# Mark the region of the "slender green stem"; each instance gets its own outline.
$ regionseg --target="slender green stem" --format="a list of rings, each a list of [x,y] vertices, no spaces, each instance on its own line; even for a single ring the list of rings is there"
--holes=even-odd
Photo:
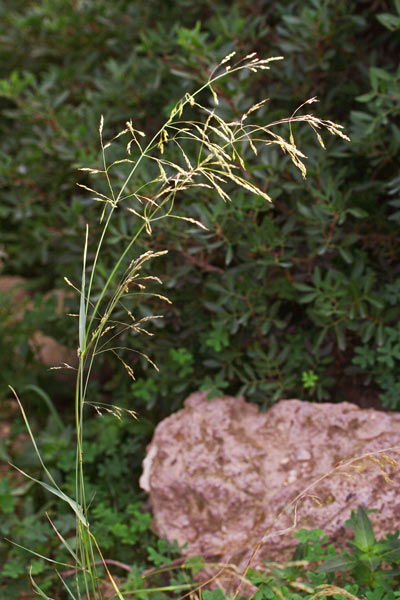
[[[117,196],[115,197],[106,167],[105,148],[102,142],[102,149],[104,170],[112,196],[112,203],[99,242],[97,246],[92,268],[87,294],[88,301],[87,306],[88,307],[97,264],[106,233],[114,211],[116,206],[120,201],[127,186],[142,161],[156,144],[156,142],[171,123],[174,115],[171,115],[167,122],[156,132],[140,155],[138,159],[123,183]],[[206,89],[210,87],[219,80],[240,70],[246,68],[246,65],[240,65],[211,78],[207,82],[191,95],[182,98],[178,103],[182,111],[187,104],[191,104],[194,98]],[[101,303],[107,290],[113,279],[117,269],[114,268],[111,274],[102,290],[99,298],[95,306],[86,332],[88,337],[89,332],[99,309]],[[118,267],[144,228],[144,224],[139,230],[136,236],[128,246],[118,261]]]
[[[251,54],[246,59],[216,75],[212,73],[208,81],[192,94],[186,94],[176,105],[167,121],[153,136],[143,150],[129,122],[128,128],[137,144],[139,149],[139,155],[116,195],[109,173],[118,160],[107,167],[106,150],[102,136],[103,118],[99,129],[104,171],[110,196],[100,195],[106,202],[100,221],[106,216],[95,251],[88,284],[86,289],[86,259],[88,251],[88,227],[86,233],[83,261],[79,321],[79,339],[80,353],[75,392],[76,454],[75,493],[77,501],[82,509],[85,519],[77,520],[77,536],[76,549],[81,561],[86,595],[94,600],[101,596],[96,573],[96,554],[101,552],[87,522],[88,510],[83,466],[84,454],[83,442],[84,406],[95,356],[108,348],[100,341],[113,312],[124,294],[135,272],[136,262],[131,262],[116,289],[105,303],[114,280],[121,275],[124,261],[143,231],[151,233],[151,222],[172,216],[197,223],[194,219],[173,214],[176,192],[198,185],[213,187],[224,200],[229,198],[220,185],[229,181],[269,200],[265,192],[236,173],[235,168],[245,169],[245,164],[237,145],[248,141],[256,154],[254,142],[276,143],[289,152],[293,163],[305,174],[305,167],[298,158],[299,154],[291,133],[290,144],[269,130],[274,125],[306,120],[312,128],[324,126],[332,133],[339,133],[332,126],[331,122],[318,120],[306,115],[302,117],[295,116],[272,123],[265,127],[243,125],[243,121],[253,111],[258,109],[263,103],[255,105],[245,113],[240,121],[228,124],[214,111],[203,107],[194,99],[209,87],[217,104],[216,95],[212,86],[222,78],[244,69],[256,70],[266,68],[269,61],[251,60]],[[133,197],[138,201],[147,200],[139,212],[129,209],[142,219],[113,266],[95,302],[91,302],[94,283],[102,250],[115,208],[124,200]],[[144,184],[131,193],[127,187],[145,158],[157,162],[161,175]],[[170,134],[186,163],[186,170],[173,162],[152,156],[151,152],[159,146],[161,154]],[[180,120],[181,113],[188,104],[204,110],[207,115],[205,122]],[[193,167],[181,140],[187,140],[199,144],[197,166]],[[151,189],[157,183],[157,193],[153,198],[146,198],[142,190],[147,184]],[[158,590],[173,591],[178,586],[167,586]],[[166,176],[165,171],[175,170],[175,175]],[[103,304],[107,304],[104,314],[99,313]],[[117,591],[115,583],[109,573],[111,581]],[[218,66],[223,66],[229,57]],[[261,132],[268,139],[262,139]],[[200,175],[203,179],[197,184]],[[142,256],[149,258],[151,253]],[[142,264],[139,259],[138,270]]]

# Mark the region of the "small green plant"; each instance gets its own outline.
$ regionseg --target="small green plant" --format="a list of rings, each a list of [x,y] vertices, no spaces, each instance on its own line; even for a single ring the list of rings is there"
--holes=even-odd
[[[400,580],[400,546],[399,531],[388,535],[382,540],[376,540],[372,525],[367,510],[360,505],[356,511],[352,511],[351,518],[345,523],[346,527],[354,529],[354,540],[350,543],[353,548],[351,552],[344,551],[338,555],[327,560],[317,569],[317,573],[323,572],[327,573],[344,572],[349,572],[354,581],[359,584],[360,590],[364,593],[368,590],[378,590],[382,595],[389,590],[397,591]]]
[[[377,541],[366,509],[360,505],[344,526],[354,529],[354,537],[350,544],[352,548],[350,552],[345,550],[337,555],[333,545],[326,546],[328,538],[321,529],[309,530],[302,529],[294,534],[300,542],[291,560],[286,563],[266,563],[265,569],[251,570],[248,575],[250,581],[259,588],[254,597],[257,600],[308,600],[332,596],[340,600],[348,599],[357,600],[361,598],[369,600],[393,600],[400,597],[399,585],[400,581],[400,547],[399,532],[389,534],[382,540]]]
[[[314,371],[310,370],[311,371],[304,371],[302,374],[302,380],[304,388],[314,388],[318,380],[318,376]]]

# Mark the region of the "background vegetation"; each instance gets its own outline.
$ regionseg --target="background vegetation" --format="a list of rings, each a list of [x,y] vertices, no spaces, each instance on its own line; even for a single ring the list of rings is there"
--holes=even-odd
[[[130,117],[136,127],[151,135],[158,129],[179,97],[207,79],[210,69],[232,49],[243,55],[256,51],[261,57],[286,56],[262,77],[226,80],[219,85],[222,115],[229,120],[267,95],[271,100],[258,112],[260,120],[275,120],[288,115],[312,95],[320,99],[314,113],[345,125],[352,144],[324,137],[328,152],[322,152],[306,127],[296,129],[297,142],[308,157],[308,177],[305,182],[283,155],[265,148],[249,165],[248,176],[274,199],[273,206],[235,190],[230,205],[198,188],[181,200],[180,213],[203,221],[210,231],[184,227],[174,219],[152,232],[151,249],[169,249],[168,258],[152,262],[151,273],[160,277],[173,304],[166,307],[152,299],[140,306],[141,316],[162,312],[165,319],[153,321],[154,338],[141,336],[137,345],[159,366],[160,374],[133,355],[124,357],[135,368],[136,383],[109,357],[98,363],[90,395],[138,411],[140,422],[90,418],[87,433],[87,473],[96,495],[94,518],[99,524],[99,541],[107,555],[134,567],[132,573],[166,561],[171,550],[154,539],[137,481],[145,448],[158,421],[180,407],[184,398],[195,389],[212,389],[214,393],[242,393],[265,409],[279,398],[298,397],[311,400],[350,401],[398,410],[400,405],[400,290],[399,265],[400,179],[399,174],[400,0],[329,2],[324,0],[242,1],[205,0],[85,2],[6,0],[0,3],[2,18],[0,35],[0,246],[1,274],[24,276],[32,301],[16,320],[15,300],[3,293],[0,305],[1,409],[6,422],[0,455],[41,478],[41,468],[24,437],[24,427],[10,406],[7,384],[13,385],[23,398],[47,463],[68,492],[74,478],[74,453],[71,446],[72,388],[67,372],[61,378],[43,368],[28,341],[39,328],[71,348],[78,346],[75,319],[57,315],[55,298],[43,299],[46,292],[80,279],[84,223],[98,223],[98,208],[76,184],[91,185],[88,175],[75,169],[100,165],[97,130],[100,114],[104,114],[107,137],[114,135]],[[59,543],[43,514],[47,511],[64,536],[75,526],[46,493],[9,474],[0,481],[1,534],[40,553],[61,558]],[[29,587],[24,573],[32,558],[0,539],[2,567],[1,596],[12,599]],[[113,225],[113,236],[101,259],[104,271],[113,264],[130,232],[130,216],[121,211]],[[32,568],[50,588],[55,585],[44,562],[38,557]],[[70,298],[68,312],[77,312],[76,298]]]

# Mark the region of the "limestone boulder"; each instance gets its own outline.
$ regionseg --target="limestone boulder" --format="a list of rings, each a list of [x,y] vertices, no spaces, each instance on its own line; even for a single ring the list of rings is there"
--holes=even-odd
[[[351,532],[342,526],[359,504],[378,511],[370,516],[379,537],[400,527],[400,475],[395,462],[400,446],[400,415],[359,408],[351,403],[329,404],[310,403],[297,400],[283,400],[262,414],[256,405],[247,402],[242,398],[225,397],[208,400],[205,393],[194,393],[186,400],[184,408],[158,424],[144,462],[140,485],[149,493],[153,508],[153,528],[159,535],[186,545],[185,554],[211,556],[223,563],[232,562],[244,569],[254,550],[258,548],[253,564],[264,560],[283,560],[290,557],[297,542],[291,533],[301,528],[323,528],[338,548],[344,547]]]

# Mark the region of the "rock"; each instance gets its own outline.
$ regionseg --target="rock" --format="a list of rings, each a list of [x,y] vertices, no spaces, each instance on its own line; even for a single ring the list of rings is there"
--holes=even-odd
[[[77,367],[77,355],[76,350],[67,347],[61,344],[51,337],[45,335],[39,330],[33,332],[29,342],[31,348],[34,353],[36,359],[48,367],[57,367],[65,363],[73,367]],[[28,280],[18,276],[0,276],[0,294],[8,298],[8,302],[12,304],[12,314],[7,316],[7,324],[10,325],[23,319],[25,312],[33,310],[33,304],[30,299]],[[66,298],[71,296],[62,290],[51,290],[43,296],[47,300],[55,295],[57,305],[56,312],[61,316],[65,311]]]
[[[45,335],[40,331],[35,331],[30,342],[30,344],[38,360],[48,367],[58,367],[65,364],[77,369],[78,363],[78,359],[76,350],[59,343],[57,340],[50,336]],[[63,317],[66,311],[67,300],[71,297],[71,293],[59,289],[55,289],[44,294],[44,301],[54,297],[56,298],[56,314]]]
[[[18,276],[0,276],[0,294],[3,294],[11,292],[13,293],[13,298],[16,301],[20,301],[28,296],[25,289],[26,280],[22,277]]]
[[[69,367],[76,368],[78,360],[76,351],[63,345],[56,341],[53,337],[44,335],[41,331],[35,331],[32,336],[29,343],[37,360],[49,368],[59,367],[67,364]]]
[[[20,320],[23,316],[25,307],[27,303],[29,295],[26,288],[26,281],[24,278],[17,276],[0,276],[0,296],[3,298],[7,297],[14,308],[12,318],[12,320]]]
[[[186,546],[185,554],[211,556],[223,563],[232,562],[244,570],[255,548],[261,543],[252,566],[264,560],[284,560],[290,557],[297,543],[291,532],[303,528],[323,528],[338,548],[343,548],[351,533],[342,527],[352,511],[360,505],[378,510],[371,517],[378,538],[397,529],[400,522],[399,472],[387,461],[397,457],[394,450],[372,456],[368,454],[396,446],[400,449],[400,414],[379,412],[372,409],[363,410],[350,403],[332,404],[319,404],[293,400],[282,400],[264,413],[260,413],[257,406],[240,398],[224,397],[207,401],[206,393],[194,393],[186,400],[184,408],[161,422],[157,427],[144,462],[140,485],[149,493],[153,508],[153,528],[160,535]]]

